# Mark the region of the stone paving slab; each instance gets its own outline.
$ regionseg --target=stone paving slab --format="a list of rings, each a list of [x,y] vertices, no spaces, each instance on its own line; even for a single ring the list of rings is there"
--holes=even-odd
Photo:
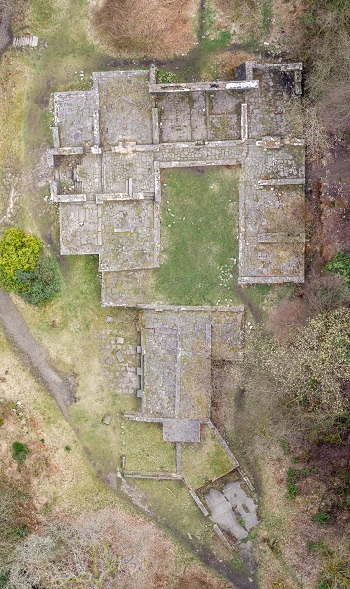
[[[142,412],[145,416],[206,420],[210,419],[211,395],[211,373],[212,351],[215,347],[217,355],[221,349],[218,339],[224,335],[223,349],[229,359],[234,360],[238,358],[238,348],[241,342],[242,333],[243,309],[219,311],[208,308],[183,309],[179,308],[156,307],[157,309],[143,309],[142,316],[141,339],[144,373],[144,404]]]
[[[187,312],[181,313],[148,311],[144,310],[143,315],[142,344],[145,351],[144,361],[145,369],[145,378],[144,382],[146,399],[145,412],[149,415],[154,415],[166,417],[195,418],[209,418],[211,389],[211,362],[210,357],[211,343],[208,339],[206,326],[210,323],[210,315],[206,313]]]
[[[239,481],[235,481],[227,484],[223,489],[223,493],[233,508],[240,516],[243,520],[245,529],[249,532],[254,527],[258,525],[258,519],[256,514],[257,510],[257,506],[252,498],[248,496],[244,490],[243,490]]]
[[[96,334],[99,342],[100,350],[100,361],[103,371],[103,375],[107,378],[109,389],[112,393],[121,394],[136,394],[138,387],[139,380],[137,374],[137,355],[136,351],[137,341],[137,336],[135,332],[135,339],[131,341],[130,338],[126,338],[112,322],[107,324],[104,329]]]
[[[220,140],[230,139],[234,140],[238,140],[241,138],[241,134],[240,115],[233,114],[221,115],[210,115],[208,118],[208,125],[209,129],[208,134],[208,138],[213,141]]]
[[[105,202],[102,206],[101,227],[102,245],[100,253],[100,269],[105,270],[128,270],[140,268],[151,268],[155,266],[154,242],[152,238],[155,228],[154,222],[155,208],[154,201],[149,200],[122,202],[124,201]]]
[[[244,342],[244,311],[242,308],[242,311],[217,313],[212,313],[212,359],[217,360],[224,360],[233,362],[242,360],[242,353]]]
[[[161,143],[171,142],[221,140],[237,140],[241,138],[241,105],[244,100],[244,96],[225,91],[212,93],[201,91],[194,91],[189,94],[174,93],[159,97],[157,102],[160,118],[159,126]]]
[[[153,275],[151,270],[144,269],[135,271],[120,271],[102,272],[102,283],[101,296],[102,306],[121,306],[134,307],[147,301],[149,296],[149,286]]]
[[[233,165],[242,163],[242,143],[232,141],[223,143],[215,141],[201,145],[190,144],[184,145],[159,145],[159,151],[158,158],[160,162],[164,162],[160,167],[165,167],[165,162],[176,162],[171,167],[178,167],[177,162],[186,162],[186,166],[194,166],[199,164],[194,162],[204,162],[204,165],[221,165],[219,161],[227,161]]]
[[[94,144],[94,113],[97,107],[96,100],[96,94],[92,91],[75,91],[71,92],[58,92],[54,93],[54,101],[55,119],[60,123],[58,124],[60,145],[57,147],[90,146]]]
[[[180,358],[180,388],[179,392],[177,416],[180,420],[188,417],[202,419],[210,415],[211,399],[211,358],[194,355],[182,355]]]
[[[93,196],[102,191],[101,157],[100,155],[95,155],[88,153],[82,157],[82,163],[77,165],[76,177],[76,181],[81,183],[81,191],[86,194]]]
[[[81,203],[77,204],[71,203],[60,203],[60,224],[61,228],[60,237],[60,246],[61,254],[96,254],[99,252],[98,239],[97,240],[98,233],[97,229],[98,225],[98,208],[96,204],[92,203]]]
[[[184,419],[165,419],[162,421],[163,425],[163,437],[164,441],[179,443],[182,442],[189,442],[196,443],[200,442],[200,420]]]
[[[283,281],[283,276],[294,282],[303,282],[304,276],[304,256],[305,244],[304,221],[304,190],[302,186],[282,186],[258,187],[250,181],[244,182],[241,178],[240,189],[240,245],[239,268],[239,282],[258,282],[264,279],[272,281]],[[274,234],[275,239],[262,239],[263,235]]]
[[[236,539],[241,540],[248,536],[248,532],[238,523],[236,515],[235,515],[229,502],[223,494],[219,491],[217,489],[211,488],[205,499],[210,510],[213,521],[220,525],[221,528],[231,533]]]
[[[191,141],[192,136],[190,115],[191,111],[191,96],[185,95],[171,94],[173,95],[165,95],[162,99],[158,100],[158,107],[160,115],[160,121],[159,125],[160,131],[160,142],[168,142]]]
[[[278,149],[265,149],[258,146],[252,142],[248,142],[244,162],[244,167],[242,177],[246,180],[251,180],[255,185],[259,180],[280,179],[288,178],[295,179],[305,179],[305,167],[304,150],[303,146],[297,145],[283,145]]]
[[[145,408],[143,412],[150,416],[163,417],[171,417],[175,418],[175,411],[177,388],[177,371],[176,369],[178,361],[178,341],[177,334],[169,334],[158,333],[153,327],[142,331],[142,346],[145,351],[144,362],[144,380]]]
[[[293,125],[291,119],[288,115],[291,100],[298,105],[298,100],[292,97],[294,78],[293,72],[284,72],[276,70],[254,70],[254,78],[259,79],[259,92],[251,92],[246,95],[246,99],[248,107],[249,133],[249,138],[260,138],[266,135],[287,135],[293,132]]]
[[[154,101],[148,90],[149,72],[142,70],[128,71],[99,72],[93,74],[93,80],[94,88],[98,89],[99,97],[101,142],[103,146],[114,146],[121,140],[135,141],[142,144],[152,144],[152,109],[154,105]]]
[[[125,155],[116,153],[108,152],[103,152],[103,189],[105,193],[128,192],[128,182],[131,177],[132,180],[132,189],[131,194],[149,193],[154,194],[154,174],[153,167],[154,155],[153,151],[143,152],[135,151]]]

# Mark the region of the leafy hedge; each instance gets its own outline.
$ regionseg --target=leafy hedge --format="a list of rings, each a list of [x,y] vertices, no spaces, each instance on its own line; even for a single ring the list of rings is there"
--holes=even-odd
[[[58,293],[60,286],[60,279],[59,268],[55,258],[45,251],[43,242],[37,237],[26,233],[16,228],[12,228],[5,231],[0,241],[0,284],[5,290],[17,293],[26,301],[35,305],[41,305],[51,300]]]

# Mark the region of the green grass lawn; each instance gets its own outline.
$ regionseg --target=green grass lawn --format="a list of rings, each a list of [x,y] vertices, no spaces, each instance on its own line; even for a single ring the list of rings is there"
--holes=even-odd
[[[190,495],[186,487],[182,482],[169,480],[164,481],[148,480],[133,480],[132,484],[141,489],[145,495],[149,506],[157,512],[163,522],[175,532],[183,536],[192,536],[204,544],[209,545],[213,543],[217,544],[210,520],[205,518]]]
[[[124,434],[126,463],[125,464],[125,472],[156,473],[176,471],[175,444],[169,443],[163,441],[162,428],[160,424],[136,422],[125,420]]]
[[[232,469],[232,464],[227,455],[214,434],[208,426],[202,427],[201,436],[201,442],[198,444],[182,444],[182,473],[184,477],[194,489],[199,488],[212,479],[222,476]]]
[[[179,169],[167,171],[161,175],[163,180],[161,220],[162,262],[155,279],[155,290],[168,304],[207,305],[225,304],[238,301],[233,296],[233,280],[237,281],[237,268],[233,261],[238,259],[238,188],[239,172],[235,169],[229,169],[221,167],[206,167],[199,174],[196,169]]]

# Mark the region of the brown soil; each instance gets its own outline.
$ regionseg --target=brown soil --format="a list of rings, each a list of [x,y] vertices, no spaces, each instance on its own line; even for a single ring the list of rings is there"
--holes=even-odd
[[[208,575],[205,571],[196,565],[192,566],[186,567],[183,572],[179,577],[174,585],[173,589],[223,589],[228,586],[218,579],[214,579]]]
[[[310,195],[314,210],[314,216],[320,222],[316,226],[315,238],[311,244],[311,248],[321,256],[324,261],[328,261],[337,251],[350,252],[350,233],[349,229],[350,215],[350,143],[334,138],[332,147],[327,155],[327,161],[321,166],[311,165],[309,170],[312,186]]]

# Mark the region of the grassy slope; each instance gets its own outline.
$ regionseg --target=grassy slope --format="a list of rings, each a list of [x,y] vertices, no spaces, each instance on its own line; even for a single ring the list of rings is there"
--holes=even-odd
[[[218,538],[213,530],[213,524],[208,519],[204,517],[189,494],[186,488],[181,482],[173,481],[138,480],[135,484],[146,496],[147,502],[152,509],[157,512],[162,522],[174,532],[178,532],[182,536],[187,539],[186,537],[209,547],[221,558],[227,557],[227,552],[224,546]]]
[[[31,4],[32,10],[28,12],[24,5],[14,23],[14,35],[32,31],[39,36],[40,46],[35,49],[18,50],[11,47],[3,56],[0,67],[1,71],[0,80],[0,129],[2,139],[0,149],[0,215],[5,214],[8,206],[11,189],[15,187],[15,207],[9,223],[20,223],[28,230],[39,232],[47,241],[56,243],[58,235],[58,223],[54,208],[47,205],[43,198],[48,190],[48,183],[45,159],[45,148],[50,146],[52,141],[50,127],[52,120],[50,101],[52,91],[65,89],[70,86],[78,88],[87,87],[91,71],[101,67],[101,63],[105,58],[91,42],[87,35],[88,26],[87,1],[81,0],[73,3],[66,0],[52,0],[48,2],[33,0]],[[80,73],[83,69],[86,75],[81,80]]]
[[[0,341],[1,375],[4,381],[0,386],[1,396],[9,400],[22,403],[34,416],[35,422],[29,422],[22,433],[23,440],[33,443],[43,439],[52,464],[49,474],[34,481],[34,485],[37,487],[39,504],[46,513],[56,509],[76,513],[95,508],[97,502],[100,507],[116,504],[116,498],[109,489],[100,483],[92,469],[71,426],[66,422],[57,407],[55,402],[36,380],[26,366],[14,353],[8,344],[2,332],[0,330]],[[2,431],[2,439],[4,443],[14,441],[11,437],[11,432]],[[67,452],[64,446],[69,446],[72,451]]]

